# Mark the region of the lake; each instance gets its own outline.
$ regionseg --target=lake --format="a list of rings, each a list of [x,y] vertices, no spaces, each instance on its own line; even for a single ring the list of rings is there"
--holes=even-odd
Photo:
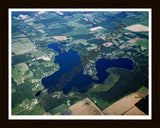
[[[102,58],[95,62],[95,66],[97,71],[97,74],[96,74],[99,79],[97,80],[92,79],[92,77],[86,74],[83,74],[84,69],[82,67],[75,73],[71,72],[81,61],[81,59],[77,52],[72,49],[69,49],[68,52],[64,51],[62,52],[59,48],[59,46],[65,45],[67,43],[56,44],[58,43],[53,43],[48,45],[48,48],[51,48],[59,53],[55,58],[54,63],[57,63],[60,67],[60,69],[51,75],[43,78],[41,82],[45,89],[48,88],[48,92],[51,91],[52,87],[56,88],[58,85],[62,86],[58,89],[61,90],[62,90],[64,94],[67,94],[70,90],[71,92],[72,87],[76,87],[78,90],[78,91],[82,93],[87,91],[91,86],[94,83],[103,83],[106,78],[107,78],[109,74],[106,70],[113,67],[126,69],[131,70],[133,70],[133,63],[131,59],[126,58],[111,60],[104,59]],[[66,77],[65,79],[63,78]]]

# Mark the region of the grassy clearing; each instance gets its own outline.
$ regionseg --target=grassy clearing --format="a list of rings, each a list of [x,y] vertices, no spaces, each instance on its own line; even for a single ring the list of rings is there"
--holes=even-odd
[[[88,97],[102,110],[103,110],[109,106],[111,105],[111,104],[107,102],[100,99],[98,99],[94,97]]]
[[[30,52],[33,56],[37,58],[43,56],[44,54],[44,53],[38,50],[35,50]]]
[[[44,14],[46,13],[42,14],[45,18],[50,19],[48,18],[53,18],[57,15],[52,13],[53,14],[50,13],[46,14]]]
[[[27,33],[27,36],[36,36],[38,34],[31,32],[33,33]]]
[[[32,26],[36,29],[45,25],[41,23],[37,23],[39,24],[35,24]]]
[[[29,110],[25,110],[18,113],[16,114],[19,115],[44,115],[45,114],[45,110],[41,107],[38,105],[36,105],[32,108],[34,109]]]
[[[12,44],[12,49],[15,54],[21,54],[32,51],[35,49],[35,45],[27,38],[21,38],[20,41]]]
[[[25,73],[24,78],[25,79],[31,78],[33,75],[33,73],[29,70],[28,69]]]
[[[144,90],[148,89],[144,86],[143,86],[136,91],[138,92],[142,90]]]
[[[68,36],[82,34],[89,33],[90,31],[86,28],[77,28],[77,29],[70,32],[63,34],[67,36]]]
[[[25,80],[24,76],[25,72],[30,69],[28,67],[26,64],[27,63],[19,63],[21,64],[14,65],[13,69],[12,70],[12,75],[17,84],[25,83],[24,82],[24,78]]]
[[[93,86],[93,87],[94,88],[90,89],[89,93],[90,93],[91,92],[96,92],[107,91],[112,88],[119,79],[120,77],[120,75],[115,73],[115,71],[114,73],[115,68],[111,68],[106,71],[109,72],[109,76],[108,77],[103,84],[98,85],[98,84]],[[106,108],[112,104],[113,103],[109,103],[106,101],[101,100],[103,99],[98,99],[94,97],[91,97],[90,94],[89,95],[89,98],[102,110]],[[96,100],[96,104],[95,102]]]
[[[138,23],[146,26],[149,26],[148,19],[146,20],[144,20]]]
[[[107,91],[114,86],[115,83],[119,80],[120,76],[117,74],[112,72],[112,69],[108,69],[108,71],[110,74],[103,84],[102,84],[96,88],[94,86],[95,90],[94,91],[98,92],[103,91]]]
[[[61,105],[53,109],[52,112],[53,115],[59,112],[61,112],[65,109],[69,107],[68,106],[67,104],[61,104]]]
[[[144,39],[137,41],[136,44],[141,45],[142,48],[148,49],[149,45],[148,44],[148,40],[147,39]]]
[[[24,108],[19,106],[20,104],[17,105],[17,106],[12,109],[12,115],[14,115],[19,112],[23,110]]]

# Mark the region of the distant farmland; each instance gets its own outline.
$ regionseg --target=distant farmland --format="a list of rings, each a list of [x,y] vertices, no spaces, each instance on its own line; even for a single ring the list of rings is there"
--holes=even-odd
[[[72,115],[104,115],[104,113],[92,102],[89,98],[85,98],[85,99],[69,107],[69,109],[72,113]]]
[[[145,115],[145,113],[144,113],[135,106],[136,103],[138,102],[148,94],[148,90],[141,90],[141,91],[134,93],[131,94],[121,99],[113,104],[107,108],[102,111],[107,115]]]

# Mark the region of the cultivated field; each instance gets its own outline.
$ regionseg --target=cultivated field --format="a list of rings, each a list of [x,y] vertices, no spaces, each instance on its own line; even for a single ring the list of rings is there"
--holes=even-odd
[[[89,98],[85,98],[85,99],[69,107],[69,110],[72,112],[71,115],[104,115],[104,113],[92,102]]]
[[[46,12],[44,11],[39,11],[38,14],[42,14]]]
[[[147,26],[146,26],[139,24],[134,24],[136,25],[132,25],[125,28],[126,29],[131,31],[138,32],[149,31],[149,27]]]
[[[30,18],[23,21],[26,22],[32,22],[36,20],[34,18]]]
[[[134,43],[139,40],[141,39],[137,37],[128,41],[130,43]]]
[[[106,36],[101,36],[100,39],[102,39],[106,41]]]
[[[148,90],[142,90],[136,93],[134,93],[123,98],[113,104],[107,108],[102,111],[107,115],[122,115],[128,112],[130,114],[135,115],[133,114],[137,112],[138,114],[138,110],[136,108],[132,109],[132,108],[136,106],[134,105],[138,102],[148,94]],[[142,94],[143,92],[143,97],[141,96]]]
[[[54,36],[55,39],[61,41],[69,39],[65,36]]]
[[[119,45],[117,41],[113,40],[113,43],[117,46],[119,47]]]
[[[12,38],[21,38],[22,36],[22,38],[27,36],[24,34],[19,34],[21,35],[12,36]]]
[[[120,48],[121,49],[122,49],[126,46],[122,45],[118,47]]]
[[[99,26],[97,27],[92,28],[89,30],[94,31],[99,29],[103,29],[103,27]]]
[[[110,42],[109,42],[102,44],[106,47],[112,46],[114,44]]]
[[[30,17],[28,15],[24,15],[20,14],[19,17],[23,20],[27,19],[28,18]]]
[[[63,13],[59,11],[56,11],[57,14],[63,15]]]
[[[146,114],[135,106],[134,107],[124,114],[125,115],[146,115]]]

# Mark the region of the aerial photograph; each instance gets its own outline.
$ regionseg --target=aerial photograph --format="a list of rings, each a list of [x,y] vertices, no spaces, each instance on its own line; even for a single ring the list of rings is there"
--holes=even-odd
[[[149,72],[150,48],[149,41],[150,35],[149,10],[124,10],[115,11],[103,10],[69,10],[65,9],[57,10],[51,9],[53,10],[18,10],[14,9],[10,11],[10,72],[9,99],[10,115],[16,117],[21,116],[42,117],[65,117],[80,116],[91,116],[95,115],[100,117],[121,116],[125,117],[130,116],[149,116],[149,101],[150,91]]]

